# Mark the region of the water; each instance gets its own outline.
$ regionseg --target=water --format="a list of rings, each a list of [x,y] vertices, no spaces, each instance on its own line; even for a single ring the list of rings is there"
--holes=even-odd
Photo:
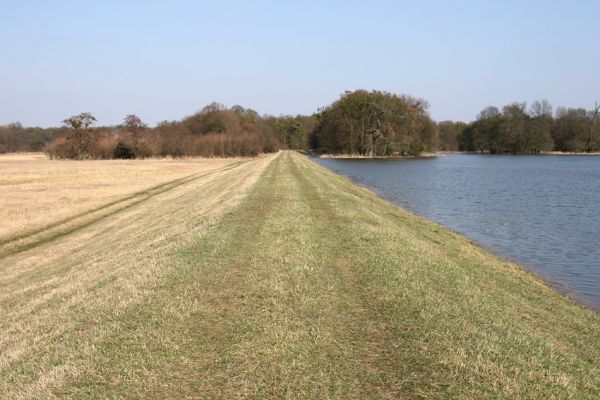
[[[519,262],[554,285],[560,291],[600,311],[600,157],[576,156],[500,156],[478,155],[448,155],[426,159],[396,160],[338,159],[315,159],[316,162],[375,190],[385,198],[415,213],[438,222],[472,239],[501,256]]]

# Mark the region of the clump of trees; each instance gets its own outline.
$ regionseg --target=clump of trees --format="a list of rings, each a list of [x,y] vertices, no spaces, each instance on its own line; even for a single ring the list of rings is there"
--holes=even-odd
[[[89,112],[85,112],[70,117],[64,120],[63,123],[67,129],[67,133],[64,137],[60,137],[58,141],[54,141],[50,147],[59,150],[59,153],[53,154],[67,158],[81,159],[92,158],[97,148],[97,143],[101,138],[91,130],[91,126],[96,122],[96,118]],[[59,142],[62,145],[58,146]]]
[[[294,117],[286,116],[279,117],[261,116],[255,111],[238,105],[228,108],[218,103],[211,103],[198,112],[179,121],[165,121],[150,129],[136,114],[127,115],[120,126],[97,128],[93,126],[96,120],[90,113],[84,113],[65,119],[62,131],[45,148],[50,157],[76,159],[94,159],[198,156],[207,157],[224,157],[249,156],[276,151],[282,148],[302,149],[307,143],[308,129],[312,129],[314,118],[301,116]]]
[[[311,116],[261,116],[255,111],[238,105],[228,108],[218,103],[211,103],[198,112],[179,121],[163,121],[154,128],[150,128],[135,114],[127,115],[121,125],[114,127],[94,127],[95,119],[90,113],[82,113],[65,120],[61,133],[44,148],[51,157],[75,159],[96,159],[199,156],[204,157],[225,157],[250,156],[277,151],[281,148],[298,149],[305,149],[309,132],[313,129],[316,119]]]
[[[570,108],[558,108],[556,112],[556,117],[552,129],[552,136],[555,143],[555,149],[562,151],[585,152],[591,153],[600,151],[600,113],[600,106],[597,102],[594,109],[588,111],[580,108],[576,109]]]
[[[544,151],[579,152],[600,152],[600,107],[597,103],[592,110],[565,108],[558,108],[554,114],[551,105],[545,100],[535,101],[528,109],[525,103],[512,103],[505,106],[501,110],[493,106],[487,107],[479,113],[476,120],[469,124],[445,121],[439,124],[440,148],[444,150],[456,150],[497,154],[534,154]]]
[[[451,121],[443,121],[438,124],[438,144],[439,142],[438,150],[443,151],[458,151],[462,137],[463,133],[467,127],[466,123],[458,121],[457,122]]]
[[[426,150],[436,150],[436,126],[427,113],[428,104],[423,100],[407,96],[401,96],[387,92],[375,91],[357,90],[352,92],[347,92],[331,105],[322,109],[317,115],[317,123],[310,136],[310,146],[318,152],[356,154],[370,156],[411,155],[417,155]]]
[[[0,126],[0,153],[17,152],[31,152],[42,151],[45,146],[61,133],[61,128],[49,128],[23,127],[19,122]]]

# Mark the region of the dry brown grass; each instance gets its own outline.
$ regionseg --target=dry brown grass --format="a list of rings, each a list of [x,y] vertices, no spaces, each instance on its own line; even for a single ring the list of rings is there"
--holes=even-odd
[[[104,181],[101,191],[106,197],[126,191],[125,177],[116,178],[117,188],[112,190],[101,177],[124,166],[131,178],[158,174],[162,180],[203,171],[199,176],[116,213],[60,237],[41,241],[32,248],[5,254],[0,261],[0,398],[28,399],[49,397],[48,388],[57,385],[68,376],[74,377],[86,366],[95,344],[115,328],[110,321],[133,304],[143,301],[145,294],[169,268],[171,250],[198,238],[226,212],[238,203],[271,160],[272,156],[253,160],[224,160],[146,161],[139,163],[83,163],[58,161],[59,166],[52,166],[59,176],[49,180],[67,182],[70,187],[81,173],[88,178],[87,193],[96,193],[93,182]],[[44,167],[54,162],[32,159],[28,157],[25,162],[34,176],[43,172],[32,172],[34,163],[40,161]],[[168,171],[156,173],[163,165]],[[145,164],[151,172],[143,171]]]
[[[51,160],[41,153],[0,154],[0,222],[0,242],[31,230],[45,226],[125,197],[148,188],[194,174],[204,173],[236,162],[241,159],[203,159],[199,158],[179,159],[119,160],[86,161]]]

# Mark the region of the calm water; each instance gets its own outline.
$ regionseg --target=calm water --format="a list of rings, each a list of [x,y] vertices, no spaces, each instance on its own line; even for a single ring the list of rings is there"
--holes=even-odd
[[[329,159],[314,159],[318,163],[377,191],[384,197],[418,214],[438,222],[469,237],[498,254],[521,263],[556,286],[559,290],[600,311],[600,157],[448,155],[430,159],[399,160]]]

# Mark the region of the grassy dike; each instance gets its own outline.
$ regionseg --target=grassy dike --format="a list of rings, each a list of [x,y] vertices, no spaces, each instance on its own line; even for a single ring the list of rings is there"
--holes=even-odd
[[[318,399],[341,398],[541,398],[600,399],[600,317],[566,299],[517,266],[501,260],[461,236],[403,210],[296,153],[283,151],[271,161],[245,198],[216,222],[207,233],[169,252],[167,265],[152,285],[144,289],[143,301],[132,302],[116,315],[91,313],[88,317],[108,330],[70,362],[86,365],[56,382],[46,382],[42,397],[81,398],[297,398]],[[6,397],[19,397],[17,393],[5,391]],[[20,379],[14,370],[9,377]]]

